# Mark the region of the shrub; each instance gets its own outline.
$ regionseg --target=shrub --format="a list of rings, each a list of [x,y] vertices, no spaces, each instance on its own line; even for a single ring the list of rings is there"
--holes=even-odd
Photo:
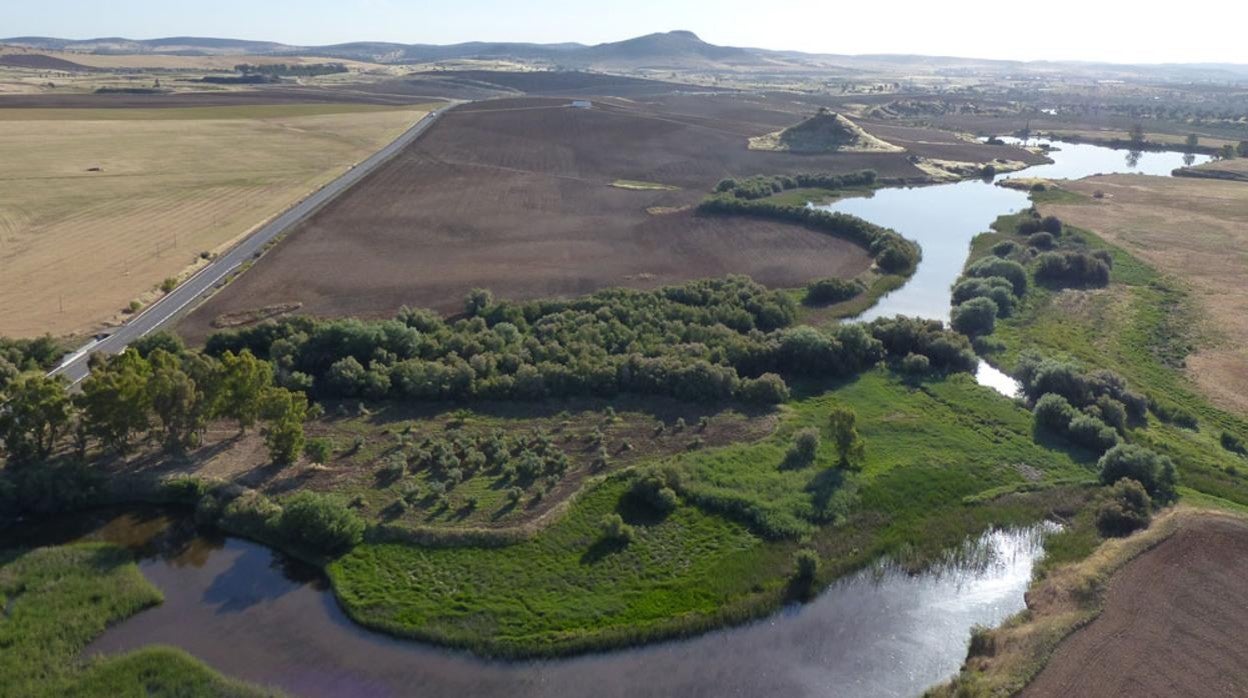
[[[968,276],[981,278],[1000,277],[1007,279],[1011,284],[1015,295],[1021,297],[1026,293],[1028,282],[1027,272],[1022,265],[1017,262],[996,257],[984,257],[977,261],[968,268],[966,273]]]
[[[1021,249],[1018,244],[1009,240],[996,243],[991,249],[992,254],[998,257],[1007,258],[1017,252]]]
[[[660,513],[666,513],[672,511],[679,503],[679,498],[675,490],[670,485],[665,475],[657,471],[652,471],[645,474],[633,483],[631,494]]]
[[[1220,442],[1223,448],[1228,451],[1242,455],[1248,455],[1248,447],[1242,439],[1236,435],[1229,432],[1223,432],[1220,438]]]
[[[818,430],[814,428],[804,428],[797,431],[785,459],[786,467],[805,467],[814,462],[820,442],[820,435]]]
[[[634,529],[629,525],[625,523],[621,516],[617,513],[610,513],[603,516],[600,522],[600,529],[605,540],[625,544],[630,543],[634,536]]]
[[[912,353],[907,355],[902,359],[901,366],[902,372],[914,376],[927,374],[930,370],[930,360],[925,355]]]
[[[825,278],[813,281],[807,285],[804,299],[804,303],[808,305],[824,305],[844,302],[858,295],[865,289],[858,281],[835,278]]]
[[[1065,435],[1071,423],[1079,414],[1066,398],[1054,393],[1046,393],[1036,402],[1033,412],[1036,423],[1041,426],[1057,434]]]
[[[984,297],[992,299],[997,305],[999,317],[1007,317],[1012,313],[1017,300],[1013,292],[1013,284],[1008,280],[1001,277],[989,277],[985,278],[965,278],[956,285],[952,292],[952,302],[955,306],[975,298]]]
[[[998,306],[992,299],[984,297],[970,299],[953,309],[951,320],[951,326],[957,331],[969,336],[991,334],[995,328],[995,322],[998,311]]]
[[[1100,419],[1087,414],[1078,414],[1071,419],[1068,426],[1067,435],[1071,441],[1090,450],[1102,453],[1115,446],[1118,440],[1117,432]]]
[[[1151,520],[1151,504],[1147,490],[1137,481],[1123,477],[1108,489],[1105,500],[1099,507],[1096,514],[1096,522],[1098,530],[1103,536],[1124,536],[1148,526]]]
[[[1148,400],[1148,407],[1161,421],[1189,429],[1199,430],[1199,423],[1197,417],[1189,411],[1171,403],[1163,403],[1150,398]]]
[[[284,503],[278,525],[281,534],[287,541],[301,548],[323,554],[333,556],[347,552],[362,541],[365,525],[358,515],[335,498],[319,493],[305,491],[296,494]]]
[[[737,392],[737,397],[746,402],[759,405],[771,405],[785,403],[790,397],[789,388],[783,379],[775,373],[764,373],[756,379],[745,379],[740,382]]]
[[[1064,251],[1060,252],[1047,252],[1036,258],[1034,275],[1037,281],[1057,286],[1104,286],[1109,283],[1110,267],[1102,260],[1092,255],[1080,252]]]
[[[324,464],[332,457],[333,449],[333,442],[327,438],[317,438],[307,442],[304,448],[304,452],[310,461],[317,464]]]
[[[852,408],[833,405],[829,413],[829,423],[831,430],[833,442],[838,458],[838,464],[841,468],[857,470],[862,468],[865,462],[865,444],[856,429],[856,414]]]
[[[1028,246],[1044,250],[1050,250],[1055,247],[1056,242],[1052,234],[1047,232],[1040,232],[1030,235],[1027,239]]]
[[[797,552],[794,558],[794,579],[809,583],[814,581],[819,571],[821,565],[821,561],[818,555],[815,551],[808,549],[802,549]]]
[[[1100,479],[1103,484],[1112,484],[1123,478],[1129,478],[1141,484],[1155,502],[1167,503],[1175,499],[1176,474],[1174,465],[1170,458],[1138,445],[1130,444],[1119,444],[1103,455],[1099,461]]]
[[[1062,234],[1063,224],[1061,220],[1054,216],[1045,216],[1040,222],[1040,229],[1054,236]]]

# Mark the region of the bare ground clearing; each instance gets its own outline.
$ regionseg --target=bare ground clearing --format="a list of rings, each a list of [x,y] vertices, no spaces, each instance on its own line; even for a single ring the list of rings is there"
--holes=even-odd
[[[1023,691],[1022,696],[1239,696],[1248,691],[1248,649],[1241,640],[1248,631],[1248,594],[1242,581],[1248,573],[1248,525],[1240,521],[1214,517],[1194,519],[1153,549],[1131,561],[1111,578],[1103,612],[1094,622],[1065,639],[1036,679]]]
[[[1062,185],[1087,196],[1101,190],[1105,197],[1078,204],[1042,204],[1043,213],[1056,215],[1071,224],[1091,230],[1193,286],[1196,299],[1207,313],[1213,340],[1188,358],[1187,370],[1200,387],[1218,406],[1248,414],[1248,289],[1243,276],[1248,264],[1248,185],[1239,182],[1198,179],[1117,175],[1094,177]]]
[[[717,95],[633,99],[593,98],[593,109],[569,109],[567,100],[530,97],[475,103],[448,112],[421,140],[304,224],[291,237],[189,317],[181,328],[192,340],[204,337],[216,316],[283,303],[302,303],[302,311],[315,315],[389,316],[405,304],[455,312],[469,288],[484,287],[510,299],[579,294],[608,286],[649,287],[703,277],[743,272],[770,286],[791,287],[821,276],[853,276],[869,268],[869,258],[854,244],[787,224],[736,218],[702,217],[681,208],[696,204],[721,177],[766,173],[876,169],[883,177],[923,178],[904,153],[847,153],[805,155],[747,150],[747,138],[799,120],[805,105],[785,101]],[[999,149],[975,144],[915,143],[916,149],[959,149],[967,159],[996,156]],[[610,185],[622,179],[679,187],[675,190],[621,190]]]

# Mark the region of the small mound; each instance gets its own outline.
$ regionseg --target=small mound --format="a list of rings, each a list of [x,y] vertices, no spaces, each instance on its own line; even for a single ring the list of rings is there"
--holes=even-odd
[[[822,108],[817,114],[796,125],[780,131],[749,139],[749,149],[812,154],[834,152],[901,152],[905,149],[873,136],[844,116]]]

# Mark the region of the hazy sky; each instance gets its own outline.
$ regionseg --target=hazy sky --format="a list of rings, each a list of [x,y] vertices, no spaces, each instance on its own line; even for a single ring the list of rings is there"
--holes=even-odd
[[[1024,59],[1066,59],[1123,62],[1248,62],[1248,43],[1234,38],[1248,23],[1248,4],[1240,0],[1192,0],[1160,10],[1148,3],[1117,0],[1049,0],[1043,3],[1022,3],[999,0],[877,0],[870,2],[827,0],[630,0],[624,3],[587,0],[205,0],[0,0],[0,36],[39,35],[78,38],[117,36],[137,38],[189,35],[271,40],[302,45],[372,40],[412,43],[452,43],[470,40],[601,43],[669,29],[690,29],[710,43],[824,53],[906,53]]]

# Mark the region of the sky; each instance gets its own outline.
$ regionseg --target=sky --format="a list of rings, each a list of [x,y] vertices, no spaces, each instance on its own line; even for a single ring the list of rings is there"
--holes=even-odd
[[[192,2],[163,0],[1,0],[0,36],[38,35],[80,39],[107,36],[142,38],[188,35],[277,41],[301,46],[358,41],[441,44],[473,41],[579,42],[589,44],[619,40],[657,31],[687,29],[714,44],[823,53],[901,53],[1029,60],[1079,60],[1127,63],[1208,62],[1248,63],[1248,43],[1234,39],[1236,32],[1248,24],[1248,4],[1239,0],[1191,0],[1161,13],[1147,3],[1116,0],[1049,0],[1043,3],[1015,3],[998,0],[877,0],[868,3],[831,0],[631,0],[624,2],[585,0],[219,0]]]

